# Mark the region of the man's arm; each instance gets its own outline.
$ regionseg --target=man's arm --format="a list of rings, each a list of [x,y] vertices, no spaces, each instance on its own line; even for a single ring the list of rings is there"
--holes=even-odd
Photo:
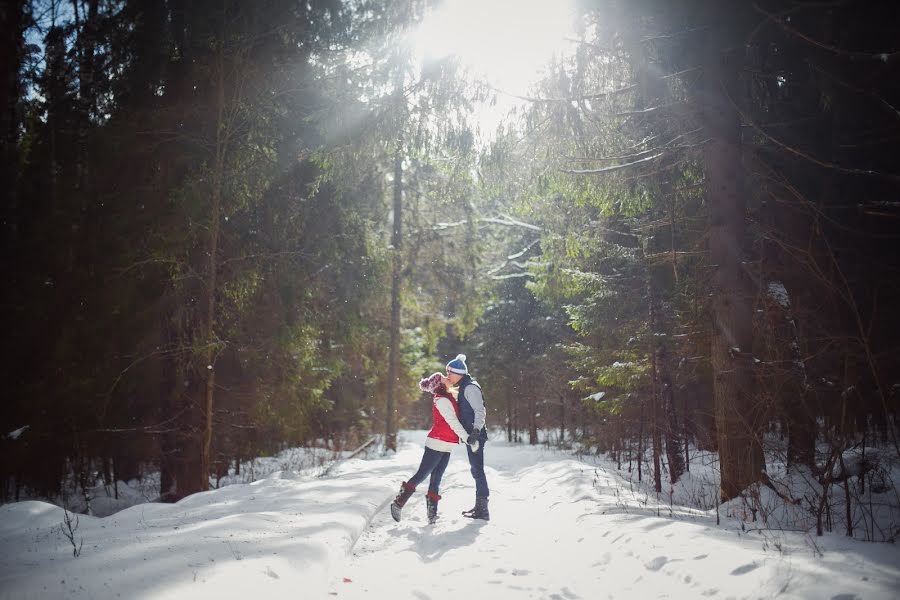
[[[486,418],[486,412],[482,393],[477,385],[469,385],[465,390],[465,399],[468,401],[474,412],[474,421],[473,428],[481,430],[484,430]]]

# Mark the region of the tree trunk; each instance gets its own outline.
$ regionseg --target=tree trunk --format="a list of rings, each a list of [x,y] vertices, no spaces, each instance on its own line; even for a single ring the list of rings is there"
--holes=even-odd
[[[0,55],[5,56],[0,62],[0,84],[2,88],[0,95],[0,160],[0,181],[3,181],[4,191],[7,197],[3,210],[6,217],[5,222],[7,242],[12,244],[16,233],[15,228],[9,226],[17,222],[11,214],[16,210],[18,174],[18,150],[19,124],[18,109],[21,93],[21,85],[19,74],[23,57],[24,37],[24,1],[10,1],[4,3],[0,13]]]
[[[226,122],[225,109],[225,60],[224,51],[225,37],[224,32],[217,51],[216,94],[216,124],[211,196],[211,210],[209,230],[205,330],[203,336],[205,345],[204,368],[206,375],[204,410],[205,419],[201,455],[200,487],[204,491],[208,490],[211,470],[211,446],[213,430],[214,398],[216,373],[215,366],[216,360],[221,348],[215,332],[215,324],[217,315],[218,255],[221,224],[221,210],[226,157],[228,149],[229,123]]]
[[[637,461],[638,481],[641,482],[642,480],[643,445],[644,431],[644,409],[644,402],[640,400],[640,406],[639,427],[638,438]]]
[[[385,449],[396,450],[396,436],[394,420],[395,404],[395,393],[399,371],[400,317],[400,295],[402,264],[402,205],[403,147],[402,138],[398,136],[394,159],[392,252],[391,302],[389,356],[385,436]]]
[[[97,39],[97,17],[99,0],[89,0],[83,23],[79,23],[78,0],[72,0],[76,23],[76,27],[80,29],[77,40],[79,72],[79,108],[77,138],[78,153],[76,157],[76,185],[83,196],[82,201],[82,212],[86,211],[88,199],[86,192],[89,176],[88,172],[90,161],[88,138],[88,132],[90,128],[90,117],[95,105],[94,76],[94,57]]]
[[[565,396],[560,396],[560,404],[561,408],[560,415],[560,432],[559,443],[562,444],[565,440],[566,416],[566,400]]]
[[[507,441],[511,443],[513,442],[513,424],[514,414],[513,399],[517,394],[508,392],[505,394],[506,400],[506,419]]]
[[[651,405],[650,411],[651,425],[651,439],[652,443],[654,488],[657,493],[661,492],[661,468],[660,464],[661,446],[660,434],[661,420],[659,413],[660,399],[658,362],[657,357],[657,340],[656,295],[653,286],[652,272],[648,268],[647,275],[647,286],[649,314],[648,319],[648,328],[650,336],[650,343],[649,352],[651,360],[651,393],[650,397]]]
[[[674,395],[674,387],[671,380],[671,372],[668,354],[665,346],[661,345],[658,351],[657,360],[657,368],[660,375],[659,382],[659,389],[662,408],[665,419],[665,447],[671,484],[675,484],[684,472],[684,459],[681,454],[682,446]]]
[[[757,424],[754,417],[754,379],[751,367],[752,347],[752,323],[751,284],[742,268],[745,221],[745,201],[744,180],[741,158],[741,125],[738,113],[729,94],[736,89],[738,66],[735,61],[729,62],[726,51],[733,40],[740,39],[730,24],[734,17],[727,5],[713,0],[708,7],[713,26],[707,31],[704,52],[703,118],[708,142],[704,147],[710,224],[709,256],[712,266],[712,318],[713,324],[711,357],[714,377],[715,410],[721,473],[720,496],[723,502],[733,498],[758,479],[764,464]]]
[[[535,396],[529,392],[528,399],[528,424],[529,444],[534,445],[538,443],[538,436],[536,418],[535,414],[536,408]]]

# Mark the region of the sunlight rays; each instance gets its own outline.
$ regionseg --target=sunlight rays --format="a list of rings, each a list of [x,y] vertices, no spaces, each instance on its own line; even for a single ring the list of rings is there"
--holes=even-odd
[[[569,0],[548,1],[542,0],[446,0],[411,33],[410,40],[413,51],[422,65],[453,56],[469,69],[469,74],[502,93],[495,105],[483,107],[478,120],[482,131],[489,131],[515,103],[511,95],[525,95],[554,57],[564,55],[571,45],[567,39],[572,33],[573,3]]]

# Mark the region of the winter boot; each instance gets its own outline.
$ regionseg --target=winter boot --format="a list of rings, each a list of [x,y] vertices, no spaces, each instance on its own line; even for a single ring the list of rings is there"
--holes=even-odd
[[[438,517],[437,512],[438,502],[442,497],[432,492],[427,492],[426,497],[427,518],[429,524],[434,524]]]
[[[475,506],[471,510],[463,512],[463,515],[469,518],[480,519],[487,521],[490,519],[488,507],[488,502],[489,498],[485,496],[477,496]]]
[[[478,498],[480,497],[476,496],[476,502],[474,506],[470,509],[466,510],[462,512],[462,515],[469,518],[473,518],[473,516],[478,509],[479,505]]]
[[[399,522],[401,517],[401,510],[414,492],[417,486],[407,483],[409,482],[402,482],[400,491],[391,504],[390,508],[392,517],[395,521]]]

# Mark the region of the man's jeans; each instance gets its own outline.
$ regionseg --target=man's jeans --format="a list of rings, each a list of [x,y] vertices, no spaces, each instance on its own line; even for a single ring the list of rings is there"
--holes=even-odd
[[[484,470],[484,456],[486,441],[481,439],[479,448],[477,452],[473,452],[470,446],[466,445],[470,466],[470,470],[472,475],[475,480],[476,488],[476,496],[489,497],[489,489]]]

